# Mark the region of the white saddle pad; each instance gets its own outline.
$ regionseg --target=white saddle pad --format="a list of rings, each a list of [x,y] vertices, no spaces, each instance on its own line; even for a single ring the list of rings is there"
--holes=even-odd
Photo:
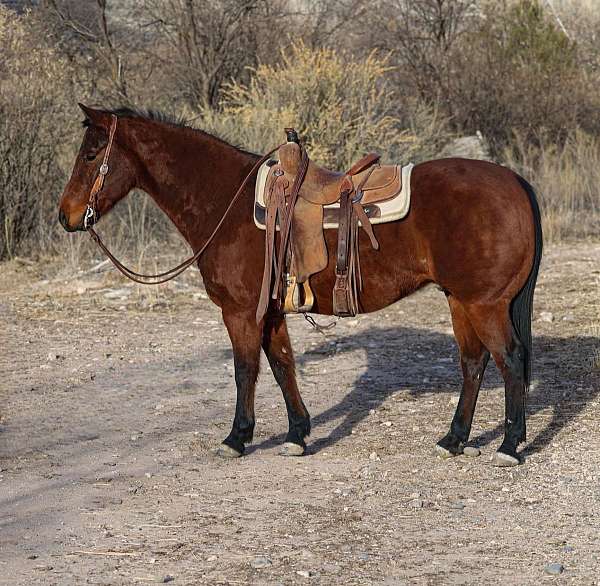
[[[401,219],[407,215],[410,208],[411,188],[411,175],[414,165],[411,163],[401,167],[402,179],[402,185],[400,193],[392,199],[374,204],[368,204],[368,207],[375,206],[380,209],[376,217],[370,217],[370,224],[376,224],[385,223]],[[263,230],[265,229],[264,218],[265,220],[265,192],[266,184],[270,168],[279,161],[271,159],[263,164],[258,171],[255,192],[254,221],[257,227]],[[338,222],[324,222],[324,229],[334,229],[338,227]],[[324,206],[325,209],[339,209],[339,203]]]

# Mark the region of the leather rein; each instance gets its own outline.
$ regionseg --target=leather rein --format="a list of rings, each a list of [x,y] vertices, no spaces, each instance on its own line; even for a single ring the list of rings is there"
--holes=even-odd
[[[258,160],[242,182],[220,220],[203,246],[190,257],[175,267],[161,273],[151,275],[138,273],[127,267],[122,263],[110,252],[93,227],[99,217],[98,210],[98,196],[104,188],[105,179],[109,171],[109,159],[117,127],[117,116],[113,114],[110,128],[108,141],[101,166],[91,190],[84,217],[84,227],[99,247],[113,264],[124,276],[137,283],[145,285],[157,285],[174,279],[199,260],[210,244],[223,224],[227,216],[247,185],[249,180],[257,170],[281,145],[275,147]]]

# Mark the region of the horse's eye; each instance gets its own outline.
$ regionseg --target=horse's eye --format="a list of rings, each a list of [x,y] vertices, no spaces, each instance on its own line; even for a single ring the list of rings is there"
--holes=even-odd
[[[97,155],[98,154],[92,153],[90,153],[85,155],[85,159],[88,161],[93,161],[96,159]]]

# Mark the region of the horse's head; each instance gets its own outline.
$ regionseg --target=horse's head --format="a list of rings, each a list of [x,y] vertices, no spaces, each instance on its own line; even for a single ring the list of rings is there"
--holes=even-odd
[[[70,179],[61,197],[59,207],[59,221],[67,231],[84,230],[86,226],[95,222],[100,216],[105,214],[136,185],[136,159],[134,154],[126,148],[126,126],[111,112],[93,109],[79,104],[86,117],[83,124],[86,131],[74,165]],[[111,127],[115,130],[112,142],[110,141]],[[88,203],[93,208],[95,214],[88,212]],[[107,149],[110,154],[105,162]],[[103,169],[103,162],[108,166]],[[90,197],[97,190],[97,195]]]

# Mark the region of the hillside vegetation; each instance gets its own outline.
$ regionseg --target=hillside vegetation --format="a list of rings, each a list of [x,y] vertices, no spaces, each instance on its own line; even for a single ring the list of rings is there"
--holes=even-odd
[[[455,137],[482,134],[492,158],[517,170],[533,183],[540,195],[548,240],[599,237],[600,229],[597,188],[600,165],[600,15],[590,4],[520,0],[494,2],[487,0],[312,0],[307,2],[250,0],[144,0],[135,3],[79,2],[72,0],[45,0],[24,14],[0,6],[0,223],[0,258],[68,252],[76,264],[87,246],[58,230],[55,210],[82,135],[76,102],[163,110],[185,116],[192,124],[259,153],[281,140],[283,126],[292,125],[300,129],[314,159],[333,167],[345,167],[365,150],[380,150],[387,160],[420,162],[447,152]],[[129,198],[103,226],[112,246],[137,258],[163,248],[173,230],[142,193]]]

